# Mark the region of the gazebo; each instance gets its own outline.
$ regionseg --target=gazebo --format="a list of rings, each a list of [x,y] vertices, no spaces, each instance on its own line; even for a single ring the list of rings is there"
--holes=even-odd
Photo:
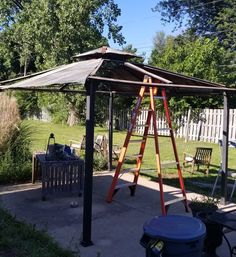
[[[110,94],[109,111],[109,162],[111,165],[112,153],[112,118],[113,94],[137,96],[142,86],[165,88],[168,97],[179,96],[201,96],[220,95],[224,98],[223,142],[223,148],[221,194],[221,200],[224,205],[227,201],[227,181],[228,159],[228,139],[229,117],[229,106],[230,96],[236,94],[236,89],[228,88],[223,85],[192,77],[187,76],[144,64],[131,62],[132,58],[139,58],[136,55],[116,50],[103,46],[103,47],[75,56],[76,61],[72,63],[61,66],[27,76],[0,82],[0,90],[24,90],[50,92],[73,93],[79,93],[86,94],[86,147],[85,164],[84,197],[83,220],[83,237],[81,242],[83,246],[88,246],[92,244],[91,238],[92,224],[92,199],[93,177],[93,156],[94,134],[94,106],[96,93]],[[149,83],[142,82],[145,75],[152,78],[153,82]]]

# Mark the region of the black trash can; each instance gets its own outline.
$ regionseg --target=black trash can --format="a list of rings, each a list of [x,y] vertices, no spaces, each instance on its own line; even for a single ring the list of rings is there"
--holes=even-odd
[[[201,257],[204,241],[206,233],[206,228],[204,224],[199,219],[191,217],[186,216],[174,215],[170,215],[166,216],[161,216],[155,217],[145,223],[143,227],[144,233],[139,243],[146,249],[146,257]]]

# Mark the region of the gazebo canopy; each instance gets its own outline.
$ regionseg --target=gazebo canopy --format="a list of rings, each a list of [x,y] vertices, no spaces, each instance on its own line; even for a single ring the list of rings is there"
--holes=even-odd
[[[131,58],[140,58],[133,54],[112,49],[108,47],[102,47],[97,49],[81,54],[75,56],[76,61],[70,64],[64,65],[44,71],[25,77],[0,82],[1,89],[50,90],[63,92],[70,91],[74,91],[78,90],[78,85],[85,85],[92,81],[97,85],[97,90],[112,92],[120,94],[137,95],[141,86],[144,85],[143,79],[145,75],[152,77],[153,81],[152,86],[165,87],[169,96],[178,96],[197,95],[222,94],[223,91],[236,92],[236,89],[228,88],[221,84],[213,83],[208,81],[187,76],[144,64],[130,62]]]
[[[236,89],[228,88],[221,84],[213,83],[208,81],[187,76],[144,64],[134,63],[129,60],[138,56],[112,49],[108,47],[103,47],[74,57],[78,60],[73,63],[54,68],[24,77],[0,82],[0,91],[10,89],[22,90],[70,92],[81,92],[81,88],[84,93],[86,88],[87,101],[86,112],[86,144],[84,190],[83,230],[83,238],[81,242],[84,246],[91,245],[92,201],[93,173],[94,130],[95,96],[95,91],[106,92],[110,92],[110,99],[112,99],[112,93],[131,95],[138,95],[141,86],[147,85],[151,87],[165,88],[168,96],[177,96],[224,95],[223,141],[222,176],[222,198],[225,203],[227,199],[227,181],[228,159],[228,125],[229,127],[228,97],[236,93]],[[143,80],[145,75],[152,77],[152,83],[144,83]],[[109,131],[112,131],[112,115],[110,113]],[[111,145],[112,140],[109,140],[109,153],[111,159],[112,148]],[[113,137],[110,136],[109,132],[109,139]]]

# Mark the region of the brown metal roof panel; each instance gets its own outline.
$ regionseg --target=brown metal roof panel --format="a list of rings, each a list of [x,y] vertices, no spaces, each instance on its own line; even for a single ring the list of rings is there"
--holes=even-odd
[[[192,77],[178,73],[173,72],[171,71],[156,67],[144,64],[134,64],[150,72],[160,76],[167,79],[171,80],[174,84],[178,84],[195,85],[204,86],[221,87],[225,87],[225,85],[219,83],[211,82],[203,79],[195,78],[197,77]]]
[[[107,85],[111,91],[116,91],[117,93],[122,92],[132,93],[135,95],[137,95],[139,91],[141,86],[161,87],[165,87],[168,91],[171,96],[179,95],[188,96],[200,95],[221,94],[224,92],[228,92],[234,94],[236,94],[236,89],[224,87],[201,86],[197,85],[172,84],[156,83],[144,83],[140,81],[133,81],[118,79],[104,77],[94,76],[90,76],[89,75],[88,80],[100,81],[103,85]]]

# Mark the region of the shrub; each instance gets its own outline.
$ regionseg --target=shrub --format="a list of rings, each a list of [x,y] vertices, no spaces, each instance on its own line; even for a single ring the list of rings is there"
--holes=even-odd
[[[193,216],[197,216],[195,215],[199,212],[211,212],[217,210],[218,208],[219,199],[210,197],[211,196],[204,196],[200,198],[197,197],[193,198],[189,204],[189,206],[192,211]]]
[[[108,167],[108,163],[107,158],[102,155],[103,154],[98,153],[94,153],[94,157],[93,166],[94,170],[97,171],[106,170]]]
[[[31,174],[31,153],[30,149],[31,143],[31,136],[32,132],[29,126],[21,122],[19,116],[19,112],[15,100],[5,95],[2,95],[0,101],[0,121],[1,119],[0,132],[1,136],[0,141],[0,183],[13,182],[20,181],[24,181],[30,178]]]

